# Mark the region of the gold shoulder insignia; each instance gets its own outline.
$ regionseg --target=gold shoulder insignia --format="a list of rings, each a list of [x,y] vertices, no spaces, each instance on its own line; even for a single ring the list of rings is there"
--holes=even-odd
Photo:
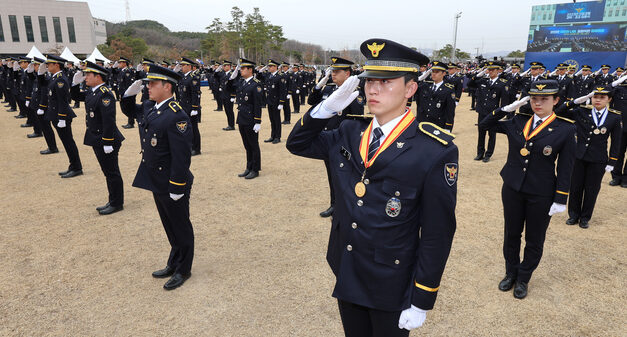
[[[451,89],[454,89],[455,86],[454,85],[449,83],[445,83],[445,86]]]
[[[260,80],[256,79],[258,78],[253,78],[254,81],[258,83],[260,83]]]
[[[613,109],[609,109],[608,107],[608,111],[609,111],[616,114],[621,115],[621,111],[620,111]]]
[[[428,122],[420,122],[419,125],[419,129],[424,133],[430,137],[433,138],[444,145],[448,145],[455,139],[455,135],[441,128],[435,124]]]
[[[172,111],[177,112],[182,110],[182,108],[179,104],[179,103],[173,100],[174,101],[170,101],[168,105]]]
[[[505,82],[503,83],[507,83],[509,81],[506,79],[501,78],[500,81]]]
[[[557,118],[565,121],[571,123],[575,123],[575,121],[570,119],[559,116],[556,116]]]
[[[110,91],[108,87],[106,85],[102,85],[101,87],[100,85],[100,89],[102,93],[106,93]]]

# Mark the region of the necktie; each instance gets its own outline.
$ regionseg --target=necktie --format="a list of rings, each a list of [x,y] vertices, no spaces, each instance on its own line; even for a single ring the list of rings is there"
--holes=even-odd
[[[371,142],[369,148],[368,157],[369,161],[374,155],[380,146],[380,139],[383,135],[383,133],[380,128],[381,127],[378,127],[373,130],[373,138]]]
[[[538,119],[534,126],[534,130],[541,124],[542,124],[543,121],[540,119]]]

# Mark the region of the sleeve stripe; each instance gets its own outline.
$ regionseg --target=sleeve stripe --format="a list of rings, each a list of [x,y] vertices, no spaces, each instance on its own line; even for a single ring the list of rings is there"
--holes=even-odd
[[[115,139],[113,138],[106,138],[102,137],[102,140],[108,141],[112,141]]]
[[[569,193],[557,190],[556,192],[559,194],[566,195],[567,195],[568,197]]]
[[[613,157],[609,157],[610,160],[618,160],[618,159]]]
[[[170,180],[169,182],[172,184],[179,186],[183,186],[187,184],[185,183],[177,183]]]
[[[422,285],[415,281],[415,285],[416,287],[429,292],[436,292],[438,291],[440,287],[432,288]]]
[[[64,114],[59,113],[58,116],[66,117],[68,115]]]

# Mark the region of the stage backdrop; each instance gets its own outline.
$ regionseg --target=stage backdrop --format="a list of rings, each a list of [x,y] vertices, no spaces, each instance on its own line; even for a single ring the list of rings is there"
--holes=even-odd
[[[538,61],[542,62],[549,70],[553,70],[558,64],[563,62],[576,65],[578,70],[584,64],[590,65],[595,72],[603,64],[608,64],[612,67],[612,71],[619,66],[624,67],[627,61],[627,51],[623,51],[621,52],[560,52],[556,53],[552,52],[527,52],[525,56],[525,63],[528,64],[531,62]]]

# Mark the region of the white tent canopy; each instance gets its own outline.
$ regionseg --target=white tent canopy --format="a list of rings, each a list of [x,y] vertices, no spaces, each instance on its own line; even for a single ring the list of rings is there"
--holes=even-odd
[[[90,56],[85,60],[96,63],[95,62],[96,59],[100,59],[105,61],[105,63],[111,63],[111,61],[102,55],[102,53],[95,47],[93,51]]]
[[[79,64],[81,61],[70,51],[68,47],[65,47],[65,48],[60,56],[66,60],[75,64]]]
[[[27,57],[32,59],[33,57],[37,57],[45,60],[47,58],[34,46],[33,45],[30,51],[26,56]]]

